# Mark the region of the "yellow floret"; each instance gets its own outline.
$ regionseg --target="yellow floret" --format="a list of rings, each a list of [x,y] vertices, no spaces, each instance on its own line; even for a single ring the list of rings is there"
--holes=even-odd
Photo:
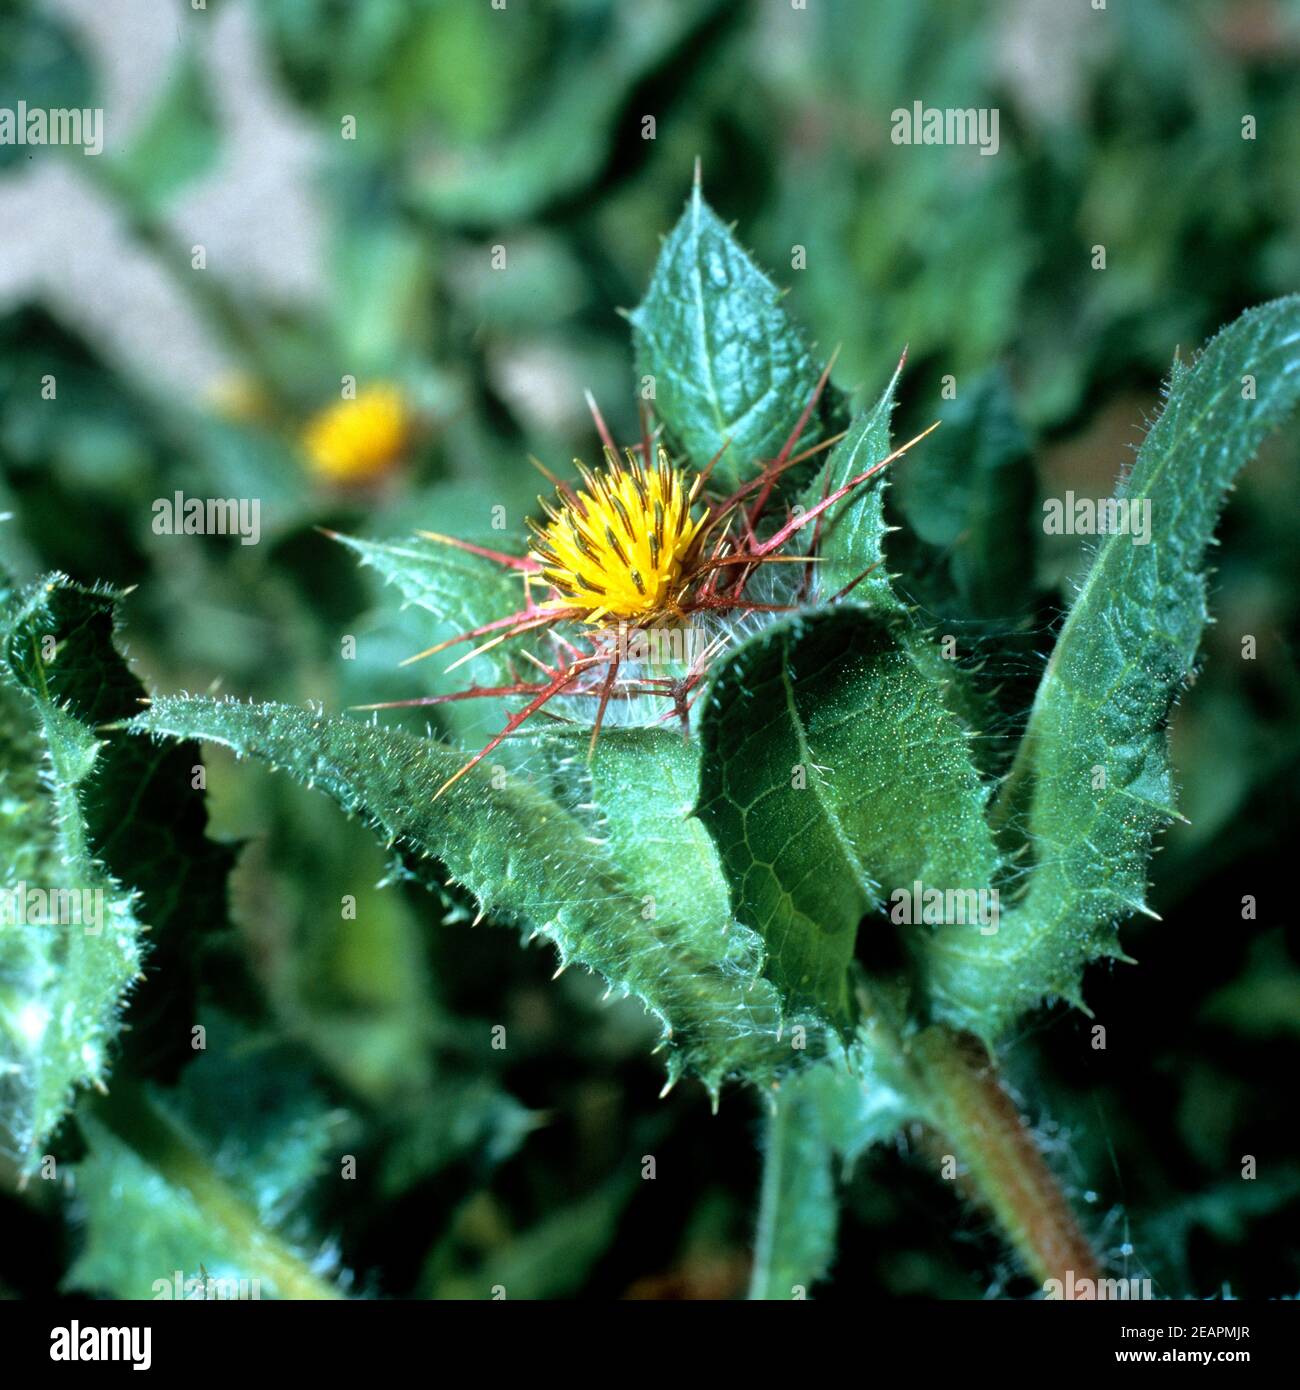
[[[648,621],[673,614],[689,575],[688,567],[705,520],[691,518],[692,492],[686,487],[683,475],[660,449],[657,466],[648,469],[630,452],[625,466],[608,452],[606,471],[595,477],[580,465],[585,487],[575,492],[561,492],[558,508],[545,504],[549,524],[534,527],[536,538],[532,552],[547,579],[564,597],[556,606],[584,609],[587,623],[606,623],[616,620]]]

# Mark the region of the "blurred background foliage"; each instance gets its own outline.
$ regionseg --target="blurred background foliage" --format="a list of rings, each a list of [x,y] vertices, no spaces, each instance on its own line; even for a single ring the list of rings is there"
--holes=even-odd
[[[598,448],[582,392],[591,389],[622,439],[638,428],[629,334],[616,309],[635,304],[700,157],[708,197],[782,284],[824,353],[840,345],[836,381],[875,396],[907,346],[898,429],[947,422],[896,478],[893,563],[906,591],[1026,706],[1062,600],[1088,556],[1082,538],[1041,535],[1040,496],[1107,495],[1156,406],[1166,368],[1247,306],[1300,287],[1300,6],[1286,0],[968,1],[740,0],[285,0],[6,4],[0,7],[0,106],[104,106],[105,154],[0,146],[0,514],[0,563],[23,581],[50,567],[127,587],[128,652],[147,685],[342,706],[427,692],[437,674],[397,663],[439,636],[374,588],[318,527],[391,537],[419,527],[486,538],[518,537],[539,483],[529,453],[557,468]],[[732,1297],[745,1289],[759,1166],[756,1107],[732,1094],[714,1119],[702,1091],[685,1085],[662,1103],[647,1021],[502,932],[385,875],[383,853],[321,798],[213,753],[208,774],[214,834],[243,844],[230,887],[230,927],[205,943],[203,978],[212,1049],[167,1096],[228,1188],[359,1293],[410,1296]],[[1292,655],[1300,598],[1294,430],[1251,465],[1225,519],[1204,670],[1176,713],[1173,737],[1186,817],[1156,860],[1158,922],[1131,925],[1124,941],[1141,965],[1093,973],[1089,1000],[1109,1042],[1095,1051],[1088,1018],[1054,1011],[1017,1042],[1007,1065],[1111,1267],[1177,1296],[1272,1295],[1300,1288],[1300,1174],[1289,1113],[1300,1046],[1300,947],[1275,862],[1296,812],[1300,691]],[[138,1292],[143,1272],[198,1267],[204,1221],[96,1120],[60,1139],[76,1177],[0,1197],[0,1292]],[[983,1218],[941,1187],[908,1138],[843,1175],[847,1204],[836,1276],[820,1296],[964,1297],[1026,1292]],[[262,541],[154,535],[152,503],[175,493],[261,499]],[[890,111],[914,103],[1000,109],[1000,151],[892,144]],[[348,375],[377,413],[367,452],[329,414]],[[866,924],[863,958],[891,951],[883,923]],[[1011,719],[985,731],[1000,754],[1017,732]],[[336,1181],[341,1152],[358,1155],[356,1182]],[[1259,659],[1241,660],[1242,634],[1258,636]]]

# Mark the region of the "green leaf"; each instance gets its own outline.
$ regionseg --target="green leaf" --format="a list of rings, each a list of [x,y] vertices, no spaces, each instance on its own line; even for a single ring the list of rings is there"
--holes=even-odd
[[[405,601],[433,615],[438,625],[430,630],[430,644],[471,630],[520,610],[525,602],[520,574],[489,559],[449,546],[417,537],[401,542],[371,541],[339,534],[334,538],[361,558],[362,565],[375,571],[385,585],[395,586]],[[509,679],[506,656],[497,648],[467,664],[469,676],[484,681]],[[470,647],[451,649],[441,664],[445,665]]]
[[[1092,959],[1121,956],[1117,924],[1146,907],[1147,863],[1154,834],[1176,814],[1165,727],[1170,706],[1193,664],[1208,614],[1203,560],[1225,497],[1238,471],[1300,400],[1300,298],[1290,297],[1247,312],[1212,340],[1192,367],[1174,364],[1164,410],[1148,434],[1119,496],[1150,511],[1150,544],[1135,544],[1132,535],[1112,534],[1103,542],[1058,639],[1037,693],[1025,735],[996,810],[1009,835],[1023,833],[1035,861],[1023,899],[988,937],[944,927],[932,940],[928,956],[929,986],[939,1015],[986,1038],[996,1038],[1038,1002],[1057,996],[1080,1003],[1083,969]]]
[[[1285,1162],[1247,1182],[1234,1174],[1211,1186],[1183,1194],[1136,1218],[1131,1239],[1138,1249],[1160,1252],[1160,1264],[1167,1268],[1169,1278],[1185,1288],[1195,1289],[1199,1264],[1197,1234],[1204,1231],[1222,1244],[1244,1244],[1253,1225],[1284,1220],[1300,1196],[1300,1166]],[[1216,1296],[1220,1290],[1205,1290],[1205,1296]]]
[[[729,879],[735,918],[760,932],[768,946],[767,973],[797,1006],[818,1009],[842,1025],[849,1016],[847,972],[860,920],[896,888],[910,892],[916,883],[945,890],[990,888],[998,861],[984,817],[985,791],[969,759],[966,743],[933,687],[882,625],[860,610],[839,608],[784,621],[739,647],[719,665],[703,715],[700,814],[718,846]]]
[[[785,1079],[774,1098],[764,1146],[764,1164],[750,1299],[777,1300],[806,1297],[809,1288],[828,1274],[834,1255],[838,1222],[837,1159],[850,1166],[870,1145],[890,1139],[904,1124],[920,1116],[915,1080],[911,1078],[896,1033],[877,1015],[864,1020],[848,1051],[838,1050]]]
[[[329,794],[417,866],[422,857],[439,861],[447,879],[468,891],[487,915],[532,929],[555,944],[563,966],[578,963],[598,972],[617,990],[636,995],[663,1024],[671,1078],[690,1068],[715,1092],[727,1076],[766,1077],[792,1058],[780,1039],[787,1023],[777,991],[760,976],[762,949],[757,937],[739,925],[724,933],[692,912],[662,911],[627,874],[610,845],[552,795],[553,768],[546,764],[535,778],[518,771],[495,777],[480,765],[435,801],[432,793],[464,763],[464,754],[426,739],[348,719],[329,719],[293,707],[165,697],[131,723],[133,731],[216,742],[266,762]]]
[[[475,1260],[467,1257],[483,1227],[483,1200],[470,1200],[432,1253],[426,1273],[430,1297],[440,1300],[490,1299],[498,1285],[514,1301],[560,1299],[577,1295],[616,1238],[624,1215],[640,1184],[637,1161],[629,1157],[623,1168],[574,1201],[556,1208],[523,1232],[499,1238]]]
[[[971,382],[944,414],[942,428],[901,465],[897,494],[910,527],[927,545],[941,549],[957,611],[964,617],[984,617],[1022,612],[1033,598],[1037,557],[1036,529],[1040,518],[1031,514],[1035,488],[1027,436],[1019,420],[1006,372],[996,369]]]
[[[33,720],[30,707],[11,686],[0,685],[0,833],[3,850],[3,915],[0,919],[0,1111],[3,1127],[24,1171],[31,1171],[81,1086],[104,1083],[123,1001],[140,967],[141,943],[130,894],[112,882],[86,849],[86,831],[74,791],[93,763],[93,739],[74,722],[49,709],[49,722]],[[38,775],[44,759],[49,788]]]
[[[83,1249],[66,1276],[67,1287],[131,1299],[204,1296],[196,1287],[205,1274],[218,1284],[209,1297],[332,1298],[339,1294],[312,1266],[327,1263],[306,1219],[303,1202],[339,1147],[346,1115],[331,1109],[315,1088],[314,1075],[291,1046],[250,1038],[221,1017],[207,1019],[204,1050],[176,1088],[143,1088],[124,1080],[82,1121],[89,1151],[76,1165],[76,1192],[86,1235]]]
[[[562,54],[546,66],[556,75],[555,91],[529,103],[518,131],[495,143],[440,150],[415,169],[412,184],[415,199],[435,216],[449,222],[493,227],[526,221],[562,197],[572,197],[596,176],[610,155],[616,121],[636,86],[689,45],[698,48],[708,40],[720,7],[717,0],[683,9],[667,0],[650,0],[633,7],[615,6],[608,35],[599,51]],[[582,79],[573,80],[569,63],[581,63]],[[720,24],[730,22],[724,12]]]
[[[101,737],[99,724],[137,711],[141,689],[114,648],[115,596],[107,591],[86,589],[56,575],[36,584],[8,606],[0,651],[0,794],[3,798],[5,916],[0,921],[0,1084],[5,1122],[29,1170],[82,1086],[104,1087],[125,998],[141,975],[143,920],[157,926],[153,964],[168,971],[166,980],[138,992],[147,1004],[131,1046],[139,1062],[171,1067],[192,1013],[194,942],[200,929],[220,917],[226,856],[203,840],[203,806],[192,786],[195,750],[175,749],[164,758],[122,735]]]
[[[694,813],[699,781],[699,744],[686,741],[678,731],[661,728],[603,730],[591,761],[586,762],[588,735],[554,736],[546,740],[553,756],[562,755],[565,775],[576,782],[564,800],[580,810],[585,804],[593,831],[606,840],[612,855],[628,879],[660,910],[676,920],[692,921],[703,938],[714,932],[720,940],[733,924],[726,880],[714,841]]]
[[[179,198],[186,186],[210,171],[220,153],[222,135],[196,58],[188,55],[178,61],[151,113],[126,150],[111,160],[110,171],[118,192],[138,204],[140,211],[157,217]]]
[[[132,1029],[122,1042],[134,1067],[154,1075],[172,1077],[189,1058],[188,1037],[207,942],[225,923],[225,879],[234,852],[207,840],[204,797],[194,784],[201,760],[194,745],[161,752],[100,726],[136,714],[144,690],[116,650],[116,595],[83,587],[57,575],[35,584],[10,613],[1,673],[28,708],[48,770],[43,814],[51,826],[44,865],[26,874],[28,888],[83,890],[92,905],[101,893],[107,914],[96,932],[51,925],[6,931],[6,955],[15,973],[9,1045],[26,1053],[26,1103],[18,1107],[30,1148],[51,1132],[77,1084],[104,1084],[121,1001],[133,989]],[[140,975],[142,922],[150,928],[148,971]]]
[[[889,620],[897,641],[907,651],[918,671],[930,681],[964,729],[978,736],[991,716],[985,699],[961,666],[945,657],[931,635],[917,620],[914,609],[894,589],[883,545],[890,530],[883,507],[890,476],[887,469],[828,509],[820,523],[817,542],[818,563],[813,568],[813,599],[825,602],[852,586],[852,601]],[[890,424],[902,362],[875,404],[856,415],[819,472],[799,500],[806,511],[891,453]],[[988,771],[984,750],[977,739],[973,751],[981,771]],[[900,466],[913,467],[917,459],[909,454]]]
[[[702,197],[698,182],[679,221],[665,242],[643,302],[631,315],[639,374],[655,378],[655,410],[671,438],[699,469],[728,444],[711,477],[714,487],[727,493],[759,472],[759,460],[775,458],[811,397],[821,371],[805,338],[785,312],[776,286],[762,273]],[[801,449],[816,443],[824,434],[823,420],[815,412],[800,438]]]
[[[27,102],[29,110],[90,106],[100,86],[90,54],[67,17],[26,7],[6,6],[0,13],[0,104],[12,110],[20,99]],[[0,169],[7,173],[27,167],[33,151],[10,139],[0,146]]]
[[[820,522],[817,549],[819,562],[813,569],[814,594],[828,599],[870,570],[868,574],[853,590],[854,601],[890,613],[902,613],[905,607],[895,594],[885,567],[884,538],[888,530],[884,513],[884,498],[889,479],[888,469],[829,509]],[[875,404],[854,416],[844,437],[834,446],[818,474],[799,499],[805,511],[891,453],[890,428],[901,364]]]
[[[809,1086],[817,1069],[810,1069],[808,1077],[786,1084],[778,1094],[766,1130],[763,1175],[750,1297],[764,1301],[805,1296],[809,1284],[826,1276],[833,1258],[839,1215],[830,1148],[819,1126],[816,1099]]]
[[[430,614],[436,621],[427,629],[425,647],[455,637],[517,612],[524,606],[525,593],[520,574],[489,559],[443,544],[416,537],[399,542],[372,541],[338,534],[335,539],[359,556],[362,564],[400,592],[405,603]],[[510,645],[504,643],[474,657],[449,675],[445,668],[488,638],[462,643],[422,662],[430,693],[449,693],[475,684],[490,687],[510,684],[516,677],[510,666]],[[507,719],[503,701],[487,697],[437,706],[438,719],[451,735],[466,745],[481,745],[496,733]],[[512,748],[503,745],[497,760],[511,762]]]

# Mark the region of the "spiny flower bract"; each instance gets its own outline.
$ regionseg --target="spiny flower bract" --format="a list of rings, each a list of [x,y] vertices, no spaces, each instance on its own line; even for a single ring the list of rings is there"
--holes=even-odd
[[[789,469],[838,443],[837,434],[796,455],[794,451],[830,375],[828,365],[775,460],[763,461],[753,478],[725,497],[704,492],[717,456],[686,485],[687,469],[673,465],[661,447],[652,466],[648,421],[642,443],[628,450],[623,464],[595,401],[588,400],[605,449],[606,469],[597,477],[579,463],[581,489],[562,481],[538,464],[556,486],[556,501],[542,501],[547,523],[530,522],[535,539],[528,555],[511,554],[431,531],[421,536],[480,556],[522,575],[523,607],[441,641],[408,659],[408,664],[463,643],[478,643],[449,669],[518,637],[545,632],[553,639],[549,662],[536,652],[521,651],[543,677],[532,681],[513,674],[507,683],[363,706],[367,710],[433,705],[464,699],[522,696],[527,703],[507,716],[503,727],[433,794],[438,798],[559,695],[593,700],[590,748],[594,749],[610,700],[657,696],[670,705],[659,718],[677,717],[689,732],[689,716],[711,661],[730,639],[726,629],[715,632],[685,667],[658,674],[642,669],[621,639],[659,627],[678,630],[687,623],[724,621],[795,611],[805,600],[816,555],[781,553],[786,543],[926,436],[930,429],[831,488],[829,477],[819,502],[789,512],[783,522],[767,516],[779,480]],[[804,579],[780,602],[758,599],[745,592],[755,573],[775,564],[801,565]],[[586,650],[561,629],[577,621],[585,628]],[[537,604],[532,589],[543,582],[554,594]],[[838,602],[869,570],[825,601]],[[626,663],[631,677],[619,686],[620,670]]]

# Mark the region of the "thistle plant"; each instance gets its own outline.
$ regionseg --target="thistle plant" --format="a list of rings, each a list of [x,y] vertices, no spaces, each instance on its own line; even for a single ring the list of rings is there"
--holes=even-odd
[[[310,785],[373,828],[398,877],[422,883],[475,919],[549,942],[558,968],[584,967],[657,1020],[667,1090],[688,1079],[717,1107],[724,1091],[761,1112],[767,1129],[751,1291],[756,1298],[803,1297],[833,1266],[839,1177],[865,1150],[903,1135],[996,1224],[1033,1281],[1097,1278],[1107,1267],[998,1071],[1018,1027],[1053,1000],[1084,1009],[1088,968],[1125,959],[1120,928],[1147,907],[1147,863],[1159,830],[1177,815],[1165,726],[1208,622],[1205,553],[1231,481],[1300,396],[1300,299],[1279,300],[1243,314],[1189,363],[1174,361],[1163,409],[1118,489],[1121,500],[1151,507],[1151,543],[1107,535],[1057,634],[1029,710],[1006,710],[976,651],[954,652],[911,600],[909,576],[891,569],[885,489],[932,441],[890,439],[898,372],[862,409],[837,385],[767,279],[705,202],[698,181],[631,320],[645,409],[641,439],[621,449],[596,411],[604,466],[572,476],[547,464],[548,498],[514,540],[430,531],[400,543],[337,535],[336,540],[422,616],[430,641],[416,657],[453,659],[427,695],[350,712],[157,692],[144,707],[113,643],[119,597],[56,577],[6,598],[2,695],[15,732],[4,749],[4,832],[47,866],[104,887],[111,924],[101,937],[0,936],[0,1066],[8,1123],[27,1172],[79,1094],[106,1082],[119,1027],[138,1007],[138,965],[152,949],[185,958],[157,862],[218,868],[195,794],[179,841],[103,842],[88,814],[149,825],[149,800],[98,799],[125,772],[154,786],[162,762],[198,763],[195,741],[226,747]],[[1014,756],[1000,763],[983,736],[993,720],[1015,731]],[[872,966],[868,938],[897,935],[902,964]],[[283,1264],[280,1292],[321,1293],[315,1274]],[[385,712],[414,704],[439,722],[420,734]],[[690,631],[697,639],[657,654],[646,638]]]
[[[806,587],[784,604],[749,598],[745,588],[757,571],[778,563],[812,566],[818,557],[781,554],[784,543],[907,450],[908,445],[883,458],[759,540],[773,488],[786,471],[827,445],[792,453],[826,382],[826,371],[777,458],[727,498],[705,501],[698,516],[691,513],[726,445],[692,481],[673,465],[661,445],[654,466],[647,466],[652,447],[648,437],[621,464],[600,411],[593,406],[594,420],[605,442],[606,470],[595,476],[575,460],[583,481],[580,490],[550,475],[558,494],[558,507],[538,498],[549,524],[530,523],[536,537],[531,552],[522,557],[425,531],[424,538],[466,550],[522,575],[526,602],[518,611],[426,648],[410,660],[429,657],[463,642],[482,639],[480,645],[451,663],[449,670],[511,639],[544,631],[564,653],[554,667],[525,651],[546,679],[365,706],[373,710],[434,705],[457,699],[528,695],[528,702],[434,795],[439,796],[560,694],[595,696],[590,746],[594,751],[611,697],[667,696],[689,737],[691,704],[713,656],[726,646],[732,634],[718,619],[795,611]],[[634,679],[618,681],[629,655],[640,669],[657,636],[678,637],[682,651],[693,620],[714,619],[696,658],[668,676],[640,670]],[[588,628],[585,653],[556,630],[576,621]],[[537,604],[532,595],[538,581],[554,595]],[[835,601],[866,577],[866,571],[831,600]],[[650,663],[669,670],[674,662]]]

